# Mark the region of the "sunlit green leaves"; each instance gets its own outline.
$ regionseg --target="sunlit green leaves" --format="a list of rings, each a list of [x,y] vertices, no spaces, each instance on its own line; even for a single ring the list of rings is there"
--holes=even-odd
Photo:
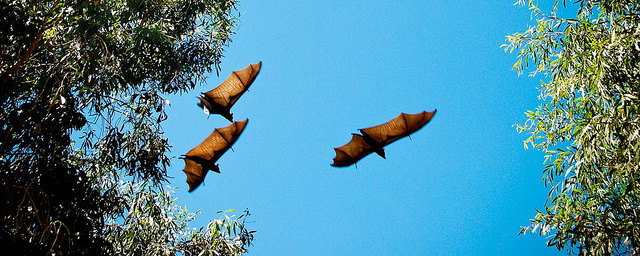
[[[167,187],[164,192],[158,192],[144,183],[135,184],[128,182],[119,184],[118,192],[125,198],[126,205],[123,219],[108,219],[105,231],[105,236],[113,244],[115,254],[120,255],[237,255],[246,252],[246,246],[250,245],[253,238],[254,231],[247,230],[244,225],[244,219],[250,214],[246,211],[239,216],[227,214],[235,211],[231,210],[223,213],[221,218],[209,223],[207,227],[196,229],[189,227],[189,223],[195,219],[197,212],[193,213],[175,203],[172,187]]]
[[[520,73],[529,67],[532,75],[539,74],[545,75],[541,84],[541,97],[545,102],[534,111],[527,112],[528,119],[524,124],[518,125],[518,131],[531,134],[524,144],[541,149],[546,153],[543,180],[550,190],[544,209],[532,219],[532,225],[523,228],[522,233],[529,231],[552,235],[549,244],[559,249],[572,248],[583,254],[625,254],[636,253],[640,244],[640,233],[637,228],[640,216],[637,210],[640,205],[640,157],[638,153],[640,128],[640,46],[640,5],[635,1],[594,1],[583,0],[575,2],[579,6],[576,18],[556,17],[558,5],[566,3],[557,0],[549,13],[544,12],[530,0],[528,4],[536,19],[536,24],[523,33],[517,33],[507,37],[508,44],[502,46],[509,51],[518,50],[518,59],[513,69]]]

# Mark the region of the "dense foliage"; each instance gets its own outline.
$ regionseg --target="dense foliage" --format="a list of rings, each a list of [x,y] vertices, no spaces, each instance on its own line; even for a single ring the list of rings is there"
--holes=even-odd
[[[186,209],[175,204],[171,188],[164,193],[158,192],[145,184],[122,183],[119,190],[126,203],[127,214],[120,220],[112,219],[108,221],[104,236],[112,243],[114,254],[125,255],[175,255],[179,252],[183,255],[237,255],[246,251],[245,246],[249,246],[253,238],[253,231],[246,230],[244,224],[244,218],[250,214],[246,211],[239,216],[226,214],[234,211],[225,212],[222,218],[209,223],[206,228],[190,229],[188,224],[195,218],[196,213],[190,213]]]
[[[529,65],[534,68],[532,75],[542,74],[541,97],[545,102],[535,110],[527,112],[528,120],[518,129],[531,135],[524,143],[540,149],[546,153],[546,165],[543,172],[543,179],[550,190],[545,206],[532,220],[531,225],[522,229],[522,233],[538,231],[542,234],[551,234],[548,245],[582,254],[640,254],[640,27],[640,1],[579,0],[572,4],[558,1],[546,11],[537,6],[537,1],[527,1],[538,23],[524,32],[508,36],[506,50],[519,49],[518,60],[513,67],[520,72]],[[558,17],[561,11],[567,12],[577,8],[577,17],[569,18]]]
[[[0,243],[5,248],[19,248],[23,255],[62,254],[66,255],[83,254],[96,255],[118,253],[159,252],[191,254],[194,248],[217,250],[228,245],[228,249],[220,249],[217,254],[242,253],[252,238],[238,219],[216,224],[218,228],[231,226],[237,233],[215,233],[214,224],[205,230],[176,236],[190,218],[176,210],[163,209],[172,205],[163,187],[166,177],[168,143],[162,132],[161,123],[168,118],[164,111],[167,103],[161,95],[188,91],[204,79],[205,75],[214,70],[218,71],[223,52],[235,25],[235,0],[171,0],[165,1],[143,0],[0,0],[0,197],[3,201],[0,211]],[[172,224],[144,233],[126,231],[149,225],[152,220],[164,220]],[[132,181],[143,189],[126,189],[121,182]],[[160,203],[142,202],[156,197],[165,200]]]

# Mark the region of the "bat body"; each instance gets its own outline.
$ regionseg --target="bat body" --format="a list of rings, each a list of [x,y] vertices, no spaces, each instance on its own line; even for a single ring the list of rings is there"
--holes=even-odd
[[[197,105],[202,108],[207,115],[212,114],[219,114],[221,115],[231,122],[233,122],[233,115],[230,111],[231,108],[242,95],[246,92],[260,72],[262,62],[252,64],[241,70],[233,71],[231,75],[222,83],[217,87],[197,97],[200,101]]]
[[[248,123],[248,119],[243,121],[235,122],[228,126],[223,128],[217,128],[200,144],[182,156],[185,162],[185,167],[183,171],[186,173],[187,178],[187,182],[189,186],[189,192],[191,192],[201,184],[209,170],[220,173],[219,168],[216,162],[235,142],[239,137]]]
[[[424,111],[417,114],[410,114],[402,113],[387,123],[359,130],[361,134],[353,133],[351,141],[343,146],[335,148],[336,156],[331,166],[338,167],[346,167],[356,163],[361,159],[374,152],[386,159],[384,147],[400,139],[410,135],[425,126],[431,119],[435,115],[436,111],[431,112]]]

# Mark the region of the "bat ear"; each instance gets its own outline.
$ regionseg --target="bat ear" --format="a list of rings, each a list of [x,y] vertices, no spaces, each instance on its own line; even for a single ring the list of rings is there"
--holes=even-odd
[[[220,173],[219,165],[217,164],[215,164],[212,169],[212,171],[217,172],[215,173]]]

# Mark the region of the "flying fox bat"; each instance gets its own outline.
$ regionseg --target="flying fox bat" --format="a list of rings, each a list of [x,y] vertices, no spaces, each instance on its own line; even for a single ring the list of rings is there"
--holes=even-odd
[[[185,167],[183,171],[187,174],[187,182],[189,186],[189,192],[191,192],[203,182],[206,175],[209,170],[220,173],[219,167],[215,163],[235,142],[240,136],[248,122],[248,118],[244,121],[234,122],[227,127],[215,129],[203,142],[182,156],[185,162]]]
[[[423,111],[417,114],[410,114],[402,113],[390,121],[380,125],[363,129],[359,129],[362,135],[354,133],[350,142],[340,147],[334,148],[336,155],[331,166],[338,167],[346,167],[356,163],[361,159],[374,152],[386,160],[384,147],[404,137],[409,136],[420,129],[428,123],[435,114],[436,110],[432,112]]]
[[[260,72],[262,62],[252,64],[241,70],[233,71],[231,75],[222,83],[217,87],[197,97],[200,101],[197,105],[202,108],[207,115],[212,114],[219,114],[221,115],[231,122],[233,122],[233,115],[230,111],[231,108],[236,102],[248,89]]]

